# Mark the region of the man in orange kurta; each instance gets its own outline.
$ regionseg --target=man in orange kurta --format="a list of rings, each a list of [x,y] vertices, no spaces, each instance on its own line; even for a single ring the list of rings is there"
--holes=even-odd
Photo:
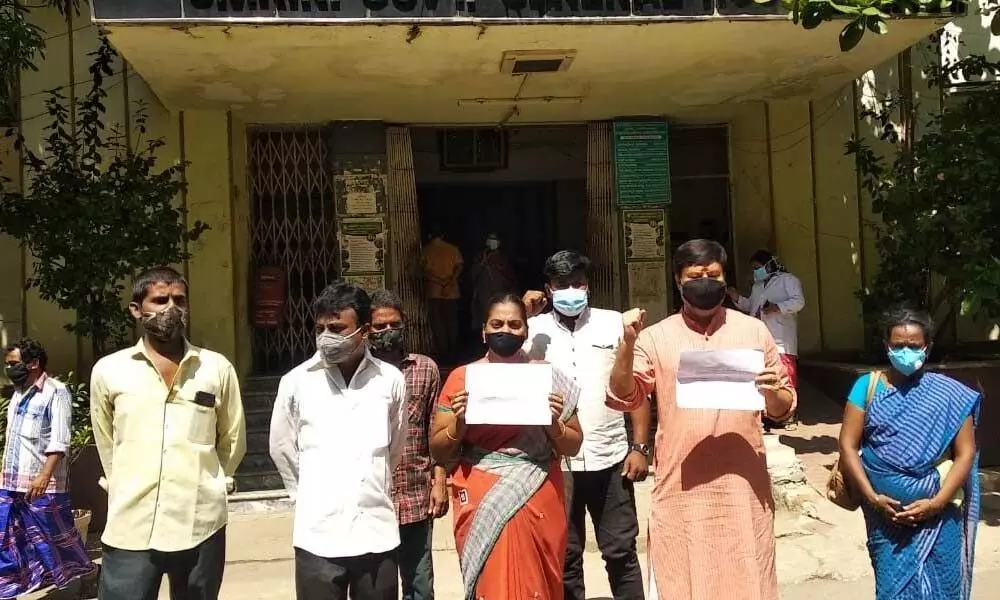
[[[767,415],[777,421],[790,417],[795,407],[795,393],[781,364],[779,353],[771,334],[760,321],[721,306],[726,294],[725,274],[726,252],[719,244],[706,240],[693,240],[682,245],[674,254],[675,277],[684,301],[681,312],[643,330],[644,311],[631,310],[609,385],[607,405],[621,411],[635,410],[655,390],[659,421],[654,446],[656,468],[649,526],[650,600],[660,597],[681,600],[777,600],[773,523],[774,510],[758,412],[678,408],[675,401],[676,378],[681,352],[692,350],[755,349],[764,351],[765,369],[756,380],[764,396]]]

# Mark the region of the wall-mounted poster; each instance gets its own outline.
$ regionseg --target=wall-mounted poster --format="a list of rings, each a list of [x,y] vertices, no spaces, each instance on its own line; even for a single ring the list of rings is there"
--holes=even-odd
[[[668,315],[671,291],[668,270],[666,265],[668,240],[666,225],[666,214],[664,209],[654,208],[650,209],[626,209],[621,211],[622,221],[622,238],[627,276],[627,295],[629,307],[644,308],[647,312],[647,324],[655,323]]]
[[[365,274],[384,274],[385,266],[386,241],[385,226],[382,217],[369,217],[367,218],[345,218],[340,221],[341,271],[344,275]]]
[[[666,256],[666,238],[664,210],[624,210],[624,240],[626,260],[664,260]]]

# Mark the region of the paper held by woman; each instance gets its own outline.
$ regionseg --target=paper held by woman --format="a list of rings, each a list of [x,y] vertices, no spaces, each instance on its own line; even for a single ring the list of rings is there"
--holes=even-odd
[[[553,388],[553,371],[551,365],[526,363],[519,364],[473,363],[466,368],[466,388],[469,395],[465,418],[467,424],[504,425],[548,425],[553,422],[548,397]]]
[[[677,374],[676,403],[679,408],[690,409],[710,409],[760,411],[765,409],[765,401],[755,382],[757,376],[765,370],[764,352],[754,349],[727,349],[720,350],[681,351]]]

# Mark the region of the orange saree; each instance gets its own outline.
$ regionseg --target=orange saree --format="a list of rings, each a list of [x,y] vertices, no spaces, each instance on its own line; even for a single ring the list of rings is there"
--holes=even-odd
[[[452,473],[452,504],[454,519],[454,531],[465,587],[465,600],[561,600],[563,596],[562,577],[567,538],[567,525],[562,474],[547,437],[541,427],[468,425],[463,436],[463,445],[458,464]],[[444,386],[438,404],[438,411],[450,411],[450,397],[465,389],[465,366],[451,373]],[[575,407],[567,404],[563,415],[564,421],[573,414]]]

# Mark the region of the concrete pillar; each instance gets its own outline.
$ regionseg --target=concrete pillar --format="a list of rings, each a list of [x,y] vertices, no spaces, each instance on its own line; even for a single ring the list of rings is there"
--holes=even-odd
[[[222,111],[185,111],[180,120],[183,136],[183,157],[189,163],[186,171],[187,189],[184,201],[187,211],[186,223],[190,229],[199,219],[212,227],[187,246],[191,255],[186,266],[189,288],[190,317],[189,332],[192,343],[215,350],[235,362],[237,341],[235,331],[237,310],[233,274],[233,213],[230,195],[230,142],[227,113]]]

